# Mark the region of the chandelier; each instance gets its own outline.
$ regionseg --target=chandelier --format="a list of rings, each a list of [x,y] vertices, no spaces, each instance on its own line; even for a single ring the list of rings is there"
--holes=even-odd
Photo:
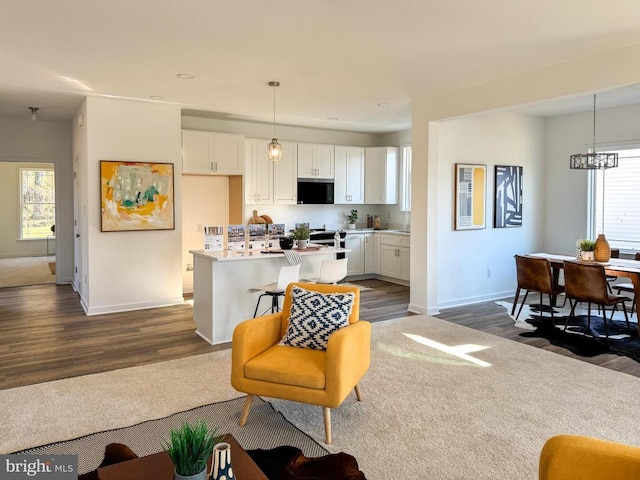
[[[593,100],[593,127],[592,148],[590,153],[582,153],[571,155],[570,160],[570,169],[591,170],[602,170],[617,167],[618,165],[618,153],[602,152],[595,152],[596,120],[596,96],[594,93]]]

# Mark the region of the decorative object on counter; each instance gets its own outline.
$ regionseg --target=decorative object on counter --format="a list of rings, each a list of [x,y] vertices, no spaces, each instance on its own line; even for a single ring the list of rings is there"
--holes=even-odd
[[[304,249],[307,247],[307,243],[310,237],[310,232],[308,224],[299,224],[295,229],[293,233],[293,238],[297,241],[297,245],[299,249]]]
[[[253,215],[248,222],[248,224],[273,224],[273,220],[270,216],[265,214],[260,216],[257,214],[257,210],[253,210]]]
[[[212,469],[211,474],[211,480],[235,480],[235,476],[233,470],[231,460],[231,447],[229,443],[223,442],[215,445],[213,449]]]
[[[246,250],[246,229],[245,225],[228,225],[228,234],[227,249],[231,251],[232,250]]]
[[[587,153],[574,154],[570,156],[570,169],[595,170],[601,170],[610,168],[614,168],[618,166],[618,154],[614,152],[597,152],[595,147],[596,127],[596,96],[594,93],[593,100],[593,122],[592,145],[591,152]]]
[[[367,214],[367,228],[373,228],[373,216],[371,214]]]
[[[267,228],[266,224],[248,224],[249,232],[249,239],[248,246],[249,250],[263,250],[266,246],[267,236]]]
[[[608,262],[611,257],[611,249],[609,243],[606,238],[604,234],[599,234],[595,242],[594,251],[594,255],[595,261],[600,262]]]
[[[595,242],[591,240],[587,239],[582,239],[578,241],[579,259],[583,261],[595,261],[594,248],[595,250]]]
[[[381,221],[379,216],[378,215],[374,215],[373,218],[373,227],[375,230],[379,230],[382,228],[381,225]]]
[[[276,99],[275,89],[281,85],[278,81],[271,81],[267,84],[273,88],[273,137],[271,142],[267,145],[268,155],[269,160],[274,161],[279,161],[282,156],[282,145],[278,143],[275,133],[275,121]]]
[[[284,250],[289,250],[293,248],[294,244],[294,238],[290,236],[285,236],[287,237],[280,237],[279,240],[279,244],[281,249]]]
[[[215,225],[211,226],[203,226],[204,234],[204,252],[222,252],[224,249],[224,225]]]
[[[494,214],[494,228],[522,227],[523,195],[522,179],[523,171],[523,166],[513,166],[495,165],[495,179],[494,183],[495,187]]]
[[[272,223],[267,226],[268,231],[267,248],[268,249],[274,248],[279,243],[279,239],[285,236],[285,224],[276,224]]]
[[[171,430],[168,441],[162,441],[163,446],[171,459],[175,467],[174,480],[206,480],[207,474],[206,470],[208,458],[213,450],[213,446],[222,441],[223,435],[217,435],[216,429],[210,429],[205,420],[201,420],[192,425],[187,422],[183,422],[181,427]]]
[[[336,231],[334,235],[334,241],[333,245],[336,249],[340,248],[341,239],[340,232],[338,231]]]
[[[355,229],[356,225],[355,225],[358,218],[358,213],[357,209],[352,209],[350,213],[350,214],[347,215],[348,228],[351,229]]]

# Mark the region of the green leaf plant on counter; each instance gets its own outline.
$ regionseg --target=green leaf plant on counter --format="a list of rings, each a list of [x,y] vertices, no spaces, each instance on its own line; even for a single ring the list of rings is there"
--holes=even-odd
[[[578,241],[579,245],[580,251],[594,251],[595,249],[595,241],[594,241],[587,239],[582,239]]]
[[[310,232],[309,228],[305,225],[301,225],[297,227],[296,227],[293,233],[293,238],[296,240],[308,240],[310,237]]]
[[[358,218],[358,210],[356,209],[352,209],[350,213],[350,214],[347,215],[347,220],[349,224],[355,224]]]

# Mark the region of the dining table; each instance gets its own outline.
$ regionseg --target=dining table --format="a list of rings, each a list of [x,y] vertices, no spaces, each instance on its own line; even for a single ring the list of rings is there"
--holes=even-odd
[[[600,264],[605,268],[605,274],[620,277],[625,277],[630,279],[634,288],[634,296],[636,312],[640,312],[640,261],[627,259],[615,258],[611,258],[606,262],[588,262]],[[560,272],[563,268],[565,261],[581,261],[574,256],[546,253],[533,253],[527,255],[529,256],[546,258],[550,261],[551,265],[554,284],[558,285]],[[638,331],[640,336],[640,322],[638,322]],[[555,305],[555,298],[552,297],[552,304]]]

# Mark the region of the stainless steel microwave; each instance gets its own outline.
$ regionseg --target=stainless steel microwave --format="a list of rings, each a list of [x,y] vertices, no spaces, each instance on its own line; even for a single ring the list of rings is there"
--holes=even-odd
[[[334,179],[298,178],[297,187],[297,204],[334,204]]]

